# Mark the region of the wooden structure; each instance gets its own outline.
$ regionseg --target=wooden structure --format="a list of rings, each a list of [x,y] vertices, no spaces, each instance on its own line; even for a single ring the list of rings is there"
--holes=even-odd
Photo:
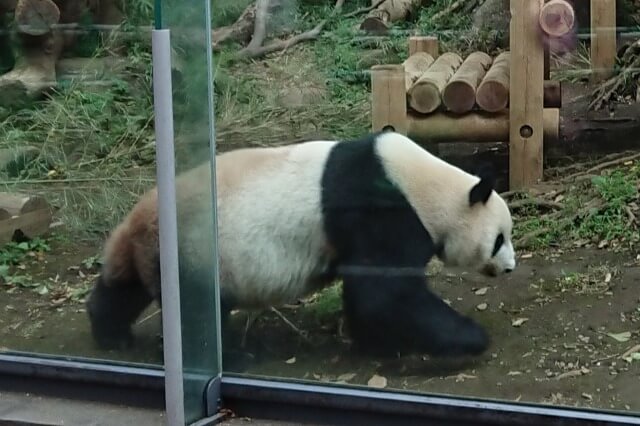
[[[593,81],[601,81],[610,77],[614,69],[617,51],[616,34],[616,0],[590,0],[591,38],[590,59],[592,72],[591,76]]]
[[[25,239],[30,239],[45,234],[49,229],[52,219],[52,209],[48,202],[41,197],[37,196],[30,196],[22,194],[1,192],[0,195],[0,244],[5,244],[11,241]]]
[[[561,37],[571,30],[574,23],[572,6],[565,0],[511,0],[510,50],[492,58],[484,52],[474,52],[464,59],[452,51],[438,55],[436,37],[410,37],[410,55],[404,63],[395,65],[379,65],[372,67],[372,127],[374,131],[390,127],[420,143],[429,144],[448,142],[509,142],[509,188],[514,189],[530,186],[543,179],[543,140],[559,139],[561,92],[560,82],[549,81],[545,48],[539,31],[544,31],[546,37]],[[569,19],[547,19],[549,15],[569,16]]]

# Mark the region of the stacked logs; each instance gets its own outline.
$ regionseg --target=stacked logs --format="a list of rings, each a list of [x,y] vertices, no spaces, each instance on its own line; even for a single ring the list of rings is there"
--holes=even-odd
[[[442,110],[457,114],[465,114],[475,110],[479,110],[491,113],[498,113],[508,108],[509,99],[510,63],[510,51],[503,52],[494,59],[484,52],[477,51],[470,54],[464,60],[455,52],[446,52],[435,59],[427,52],[416,52],[404,61],[408,107],[415,112],[421,114],[429,114]],[[544,80],[544,108],[561,108],[561,87],[558,81]]]
[[[52,207],[44,198],[34,195],[0,192],[0,246],[11,241],[19,241],[25,239],[29,239],[46,234],[49,230],[52,220]]]

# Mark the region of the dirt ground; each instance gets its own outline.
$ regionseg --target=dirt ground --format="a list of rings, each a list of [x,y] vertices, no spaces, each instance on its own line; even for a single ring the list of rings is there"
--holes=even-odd
[[[637,396],[640,374],[640,361],[620,357],[639,343],[640,295],[637,284],[640,279],[640,263],[635,256],[616,254],[603,250],[580,250],[575,252],[544,255],[523,254],[516,271],[503,279],[489,279],[473,274],[455,275],[445,271],[438,272],[431,281],[434,288],[456,308],[473,316],[486,326],[493,339],[491,350],[478,359],[443,362],[418,356],[384,361],[360,358],[350,352],[347,337],[339,337],[337,319],[327,323],[310,320],[303,307],[287,307],[280,310],[295,326],[309,333],[309,344],[280,318],[272,313],[263,315],[248,331],[247,347],[256,357],[246,372],[253,375],[295,378],[362,385],[383,386],[411,391],[620,410],[640,410],[640,400]],[[162,355],[158,345],[159,317],[156,306],[150,307],[135,330],[138,340],[135,348],[127,352],[101,352],[92,345],[82,299],[61,301],[53,286],[48,294],[40,295],[31,288],[24,289],[0,285],[0,298],[4,301],[0,317],[1,347],[5,349],[154,364],[160,362]],[[35,280],[54,280],[69,288],[86,286],[93,278],[95,271],[77,267],[86,256],[98,253],[100,248],[80,245],[54,246],[49,253],[25,266]],[[244,316],[240,314],[235,322],[241,329]]]

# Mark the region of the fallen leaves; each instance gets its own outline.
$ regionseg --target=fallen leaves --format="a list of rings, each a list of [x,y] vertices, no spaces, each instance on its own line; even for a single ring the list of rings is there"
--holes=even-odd
[[[631,337],[631,332],[627,331],[626,332],[616,333],[606,333],[606,335],[610,337],[619,342],[627,342]]]
[[[481,296],[486,294],[488,290],[488,287],[483,287],[476,290],[475,290],[474,294],[477,295]]]
[[[638,344],[629,349],[629,350],[626,351],[619,357],[629,363],[633,361],[640,361],[640,344]]]
[[[528,321],[528,318],[519,318],[512,321],[512,326],[515,327],[519,327],[527,321]]]
[[[295,356],[290,358],[285,361],[286,364],[294,364],[296,362],[296,358]]]
[[[375,374],[368,380],[367,384],[369,387],[380,388],[385,388],[387,385],[387,380],[384,376],[380,376],[376,374]]]

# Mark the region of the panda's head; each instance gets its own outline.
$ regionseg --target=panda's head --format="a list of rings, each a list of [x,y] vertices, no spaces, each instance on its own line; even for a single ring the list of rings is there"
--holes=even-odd
[[[394,132],[383,132],[376,137],[376,151],[388,176],[402,191],[416,212],[438,249],[436,254],[446,266],[478,271],[486,275],[495,276],[512,271],[516,265],[514,249],[511,241],[512,227],[512,218],[507,204],[494,189],[495,181],[490,168],[478,169],[475,174],[468,173],[433,155],[405,136]]]
[[[512,218],[506,202],[494,191],[494,180],[490,171],[485,169],[478,173],[479,180],[475,183],[468,185],[466,196],[459,207],[457,216],[450,218],[452,222],[446,223],[447,232],[443,234],[438,242],[440,246],[439,256],[445,265],[475,269],[487,276],[495,276],[513,271],[516,265],[515,254],[511,238],[512,232]]]

